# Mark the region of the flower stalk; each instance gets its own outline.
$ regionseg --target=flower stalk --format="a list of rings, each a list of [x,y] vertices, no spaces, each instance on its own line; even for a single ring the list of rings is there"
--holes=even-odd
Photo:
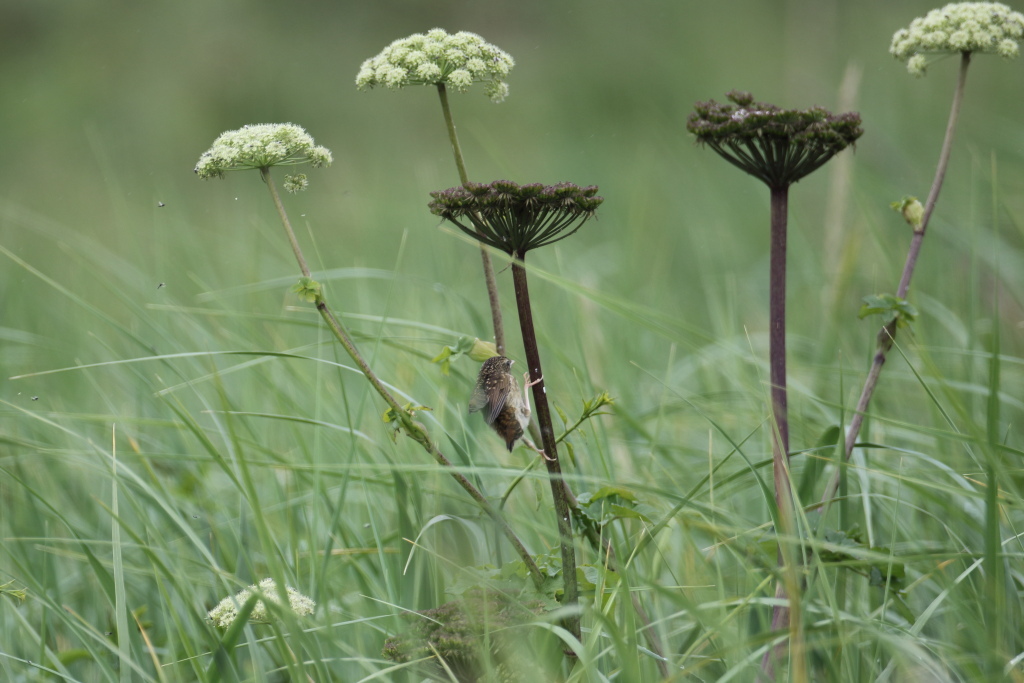
[[[382,86],[393,90],[412,85],[436,85],[460,181],[465,185],[469,180],[451,112],[448,96],[449,87],[462,93],[476,82],[485,83],[485,93],[496,103],[503,101],[509,91],[505,80],[514,64],[512,57],[496,46],[486,42],[478,35],[468,32],[449,33],[438,28],[423,34],[415,34],[395,41],[378,54],[363,63],[355,81],[359,90]],[[481,257],[492,320],[495,344],[499,355],[505,354],[504,328],[496,279],[489,253],[481,245]]]
[[[1019,44],[1024,36],[1024,15],[1000,3],[964,2],[950,4],[913,20],[908,28],[897,31],[893,36],[890,52],[895,58],[905,61],[909,72],[918,77],[925,75],[928,54],[960,54],[960,62],[948,120],[934,178],[920,217],[912,222],[914,231],[896,293],[897,301],[906,298],[930,219],[937,203],[948,166],[954,137],[964,96],[967,73],[974,53],[995,53],[1006,59],[1016,58],[1020,53]],[[844,444],[844,463],[851,457],[883,366],[894,343],[900,318],[894,317],[884,324],[876,336],[876,350],[847,432]],[[842,471],[836,470],[824,491],[821,500],[822,506],[832,500],[839,486]]]
[[[794,680],[802,680],[804,675],[800,615],[797,609],[800,583],[797,577],[801,555],[783,539],[796,537],[795,515],[789,464],[789,435],[786,366],[786,260],[789,187],[824,164],[836,154],[854,143],[862,133],[859,114],[853,113],[835,115],[821,107],[802,110],[785,110],[768,103],[756,102],[750,93],[734,91],[726,94],[732,104],[720,104],[714,101],[697,103],[686,128],[696,136],[698,143],[710,147],[730,163],[765,183],[770,191],[769,371],[771,408],[773,417],[772,447],[777,537],[779,541],[778,561],[782,574],[776,590],[776,598],[789,601],[790,608],[778,605],[772,611],[772,631],[788,630],[792,653]],[[762,672],[770,679],[774,674],[774,667],[782,652],[784,644],[768,649],[762,661]]]
[[[303,289],[312,295],[318,311],[332,333],[400,422],[401,428],[444,468],[496,524],[525,565],[535,585],[539,588],[544,583],[544,576],[530,553],[503,516],[473,483],[456,469],[432,439],[424,427],[413,419],[413,415],[399,403],[366,362],[346,329],[327,304],[321,287],[311,279],[311,274],[271,175],[271,167],[282,163],[293,164],[309,162],[316,166],[330,164],[330,152],[324,148],[315,146],[311,137],[301,128],[292,124],[262,124],[224,133],[201,158],[195,170],[203,178],[222,177],[225,171],[257,168],[267,187],[293,250],[304,280]]]
[[[543,375],[532,311],[524,257],[529,251],[561,240],[573,234],[592,216],[603,201],[597,194],[597,186],[581,187],[568,182],[547,186],[540,184],[520,185],[511,181],[501,180],[486,184],[468,182],[461,186],[431,193],[430,211],[447,220],[478,241],[502,251],[512,258],[513,280],[524,347],[550,483],[560,541],[564,590],[563,604],[574,609],[578,603],[575,549],[572,535],[571,514],[576,501],[563,478]],[[579,640],[581,634],[579,614],[574,611],[565,620],[566,629]]]
[[[933,181],[924,206],[922,217],[914,230],[896,293],[897,299],[905,299],[909,291],[910,282],[916,266],[930,219],[937,203],[949,163],[952,145],[964,96],[967,74],[971,61],[971,52],[962,52],[947,125]],[[894,318],[881,327],[876,337],[876,347],[870,368],[847,430],[844,446],[844,461],[849,461],[855,446],[883,367],[895,340],[899,318]],[[838,469],[832,476],[821,497],[821,503],[825,504],[832,500],[838,490],[841,473]]]
[[[512,274],[526,359],[532,382],[536,382],[532,387],[537,420],[539,425],[552,494],[560,543],[564,591],[563,604],[574,608],[578,602],[578,585],[576,579],[576,562],[572,531],[570,503],[557,452],[557,446],[544,382],[532,313],[525,263],[522,258],[512,264]],[[578,640],[581,634],[579,614],[573,614],[566,619],[566,627]]]
[[[496,277],[490,255],[481,244],[480,251],[489,304],[492,316],[492,323],[497,355],[504,355],[506,350],[504,328]],[[464,160],[451,112],[445,82],[437,82],[437,89],[460,181],[464,185],[469,182]]]

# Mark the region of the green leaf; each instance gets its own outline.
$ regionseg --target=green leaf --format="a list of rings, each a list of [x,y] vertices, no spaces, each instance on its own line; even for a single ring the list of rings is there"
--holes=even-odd
[[[290,291],[295,292],[302,299],[307,302],[314,303],[322,299],[322,286],[314,280],[308,277],[301,277],[297,283],[292,286]]]
[[[883,319],[883,324],[890,324],[894,319],[901,328],[914,321],[918,313],[917,309],[905,300],[890,294],[876,294],[867,296],[862,299],[862,305],[857,317],[862,319],[870,315],[881,315]]]
[[[564,425],[568,426],[569,422],[568,418],[565,412],[556,404],[554,404],[554,408],[557,413],[562,421]]]
[[[394,408],[390,408],[382,414],[382,421],[391,426],[391,430],[389,434],[393,442],[397,442],[397,437],[401,429],[402,422],[402,418]],[[401,408],[410,418],[414,416],[415,412],[424,410],[429,411],[433,409],[422,405],[414,406],[411,402],[406,404]]]
[[[613,591],[607,590],[617,586],[620,581],[619,575],[614,571],[598,565],[584,564],[576,567],[577,582],[580,592],[584,594],[592,594],[599,590],[602,590],[602,607],[608,599],[613,598]]]
[[[649,514],[651,510],[649,506],[643,506],[643,510],[638,509],[638,498],[633,491],[624,487],[612,485],[603,487],[594,492],[581,492],[577,497],[580,513],[586,518],[599,525],[603,525],[616,519],[628,518],[633,519],[652,520]]]
[[[445,346],[440,353],[431,360],[431,363],[441,363],[441,370],[444,375],[448,375],[450,371],[450,359],[454,352],[453,348],[450,346]]]
[[[637,498],[635,494],[630,490],[621,486],[604,486],[591,494],[590,501],[593,502],[603,498],[609,498],[615,496],[631,502],[636,502]]]
[[[646,515],[639,510],[634,508],[616,504],[612,504],[609,508],[609,510],[616,518],[624,518],[639,519],[648,522],[652,522],[651,518]]]
[[[920,201],[915,197],[911,196],[905,196],[900,201],[890,202],[890,207],[901,214],[909,225],[917,232],[923,227],[924,208]]]
[[[431,363],[440,363],[442,374],[449,375],[451,363],[464,355],[477,362],[482,362],[488,358],[497,355],[494,343],[481,341],[478,337],[460,336],[454,345],[445,346],[437,356],[432,359]]]

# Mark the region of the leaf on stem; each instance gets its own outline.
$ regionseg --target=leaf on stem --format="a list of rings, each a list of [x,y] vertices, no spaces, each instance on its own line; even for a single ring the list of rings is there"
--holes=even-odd
[[[403,419],[394,408],[390,408],[382,414],[382,421],[391,427],[390,435],[394,443],[397,442],[397,437],[402,427]],[[401,408],[411,419],[417,411],[431,411],[432,409],[426,406],[421,405],[415,406],[411,402],[406,404]]]
[[[883,324],[888,325],[895,319],[898,327],[905,327],[915,320],[918,313],[917,309],[906,300],[887,293],[866,296],[862,299],[863,303],[857,317],[861,319],[871,315],[881,315],[883,319]]]
[[[498,355],[496,345],[492,342],[486,342],[474,337],[461,336],[454,345],[445,346],[439,354],[430,361],[440,364],[442,373],[448,376],[451,364],[462,356],[468,356],[472,361],[481,362]]]
[[[303,300],[310,303],[314,303],[322,299],[323,293],[322,286],[316,281],[308,277],[301,277],[296,284],[289,289],[295,293]]]

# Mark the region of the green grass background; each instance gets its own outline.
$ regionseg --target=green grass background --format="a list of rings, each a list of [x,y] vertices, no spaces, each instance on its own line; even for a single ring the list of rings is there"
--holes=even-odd
[[[739,88],[782,106],[858,109],[866,131],[857,146],[793,188],[790,198],[789,383],[793,449],[809,449],[857,400],[878,324],[856,319],[861,296],[895,290],[911,232],[888,202],[928,192],[948,112],[957,60],[942,60],[917,80],[886,53],[891,34],[934,6],[927,3],[772,1],[361,2],[65,3],[7,0],[0,35],[0,491],[0,680],[363,680],[421,680],[380,658],[383,639],[404,627],[399,612],[439,605],[467,566],[511,559],[479,512],[413,442],[389,439],[381,402],[348,364],[311,309],[287,292],[299,273],[256,173],[201,183],[191,169],[219,132],[249,123],[298,122],[335,155],[331,168],[309,171],[310,191],[284,199],[314,269],[377,372],[408,400],[433,408],[418,417],[487,494],[498,499],[529,460],[523,449],[509,456],[465,407],[478,367],[462,358],[446,378],[429,359],[462,334],[487,337],[488,317],[476,250],[428,214],[428,192],[458,184],[436,96],[431,89],[355,91],[357,67],[396,38],[435,27],[477,32],[515,57],[508,100],[495,106],[477,89],[451,98],[471,178],[599,185],[606,204],[578,234],[529,258],[548,396],[572,418],[598,390],[612,394],[616,408],[571,436],[577,461],[566,467],[577,493],[616,483],[635,491],[653,520],[668,522],[623,572],[667,646],[675,680],[752,680],[766,641],[772,577],[768,507],[756,480],[770,481],[766,394],[768,190],[693,142],[684,125],[693,104]],[[922,315],[889,358],[862,439],[881,446],[857,452],[849,479],[851,497],[828,525],[859,525],[878,558],[904,563],[903,610],[853,569],[816,566],[804,604],[812,670],[818,680],[1019,680],[1022,504],[1020,456],[1024,357],[1024,139],[1021,62],[979,55],[972,66],[952,163],[910,292]],[[587,646],[572,680],[658,680],[622,585],[602,599],[586,598]],[[230,657],[205,614],[220,598],[272,574],[318,601],[314,618],[246,629]],[[547,485],[537,470],[509,497],[509,519],[534,553],[558,548]],[[627,559],[651,525],[635,520],[608,526],[620,556]],[[521,358],[510,272],[500,275],[511,356]],[[581,541],[580,561],[601,564]]]

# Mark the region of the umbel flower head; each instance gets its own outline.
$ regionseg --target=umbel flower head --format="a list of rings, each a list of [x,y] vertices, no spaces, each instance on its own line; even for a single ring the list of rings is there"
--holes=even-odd
[[[465,31],[452,34],[438,28],[423,34],[417,34],[394,41],[379,54],[363,63],[356,79],[358,89],[367,89],[377,86],[398,89],[408,85],[431,85],[444,84],[459,92],[464,92],[475,82],[486,82],[486,93],[493,102],[500,102],[508,95],[508,85],[504,82],[515,62],[510,55],[497,47],[484,41],[479,35]]]
[[[316,145],[312,137],[300,126],[286,122],[286,124],[258,124],[246,125],[240,129],[224,132],[215,140],[211,148],[202,154],[194,170],[203,179],[222,177],[226,171],[268,168],[274,166],[285,166],[310,163],[315,167],[328,166],[332,161],[332,154],[327,148]],[[303,174],[286,178],[286,189],[295,192],[305,188],[308,182]]]
[[[687,130],[697,136],[698,143],[709,146],[728,161],[774,188],[787,187],[820,167],[836,154],[855,142],[863,133],[860,116],[855,112],[836,115],[821,107],[799,110],[785,110],[771,104],[756,102],[750,93],[733,91],[725,95],[734,105],[713,101],[697,103],[687,122]]]
[[[908,28],[901,29],[894,34],[889,52],[898,59],[907,63],[908,71],[916,76],[923,76],[927,66],[926,54],[987,52],[998,54],[1005,58],[1013,58],[1019,54],[1019,43],[1024,33],[1024,15],[1000,3],[976,2],[950,3],[943,8],[930,11],[926,16],[914,19]]]
[[[577,231],[595,212],[604,199],[597,195],[597,186],[580,187],[574,184],[565,182],[547,186],[538,183],[522,185],[506,180],[500,180],[487,184],[469,182],[465,185],[431,193],[433,200],[428,204],[432,213],[450,221],[476,240],[520,258],[528,251],[561,240]]]
[[[279,603],[279,599],[275,581],[271,578],[267,578],[260,581],[258,585],[252,585],[240,591],[232,597],[226,598],[208,613],[208,617],[218,627],[227,628],[234,622],[238,615],[238,609],[242,607],[253,594],[258,593],[265,599]],[[286,589],[290,609],[299,616],[307,616],[313,613],[315,606],[315,602],[288,585]],[[249,616],[249,621],[255,623],[269,623],[270,618],[263,599],[257,601]]]

